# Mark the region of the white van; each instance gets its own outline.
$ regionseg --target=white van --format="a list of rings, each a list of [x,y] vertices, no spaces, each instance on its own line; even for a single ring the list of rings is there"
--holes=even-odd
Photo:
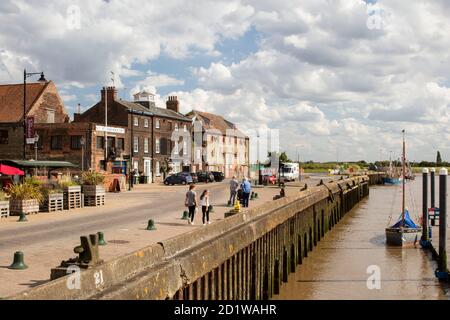
[[[299,164],[297,163],[284,163],[283,166],[281,174],[281,177],[285,177],[283,178],[287,181],[294,181],[299,178]]]

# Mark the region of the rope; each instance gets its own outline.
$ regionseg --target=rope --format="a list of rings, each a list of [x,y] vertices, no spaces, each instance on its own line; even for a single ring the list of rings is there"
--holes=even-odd
[[[392,218],[392,214],[394,209],[395,201],[397,197],[397,192],[399,191],[395,190],[393,198],[391,202],[391,206],[389,215],[388,220],[387,226],[389,226],[391,222]]]

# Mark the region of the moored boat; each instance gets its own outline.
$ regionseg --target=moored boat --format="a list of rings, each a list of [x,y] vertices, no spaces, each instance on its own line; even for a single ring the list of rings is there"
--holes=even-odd
[[[386,238],[386,244],[394,246],[402,246],[410,244],[415,244],[418,240],[420,234],[422,230],[420,226],[416,225],[410,216],[409,212],[406,208],[405,203],[405,179],[406,169],[406,148],[404,135],[405,131],[403,129],[403,145],[402,168],[402,175],[401,179],[402,187],[402,210],[400,216],[396,222],[392,226],[385,228]]]

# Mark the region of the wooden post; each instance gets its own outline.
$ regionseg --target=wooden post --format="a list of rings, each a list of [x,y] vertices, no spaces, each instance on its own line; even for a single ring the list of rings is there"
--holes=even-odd
[[[435,206],[435,168],[430,168],[430,192],[431,208],[434,208]]]
[[[423,202],[422,211],[422,230],[421,245],[426,248],[429,244],[428,223],[428,171],[429,173],[428,168],[424,168],[422,172],[423,172],[422,191],[422,204]]]
[[[442,168],[439,173],[440,175],[439,180],[440,178],[439,185],[439,210],[440,208],[439,215],[439,272],[448,272],[447,265],[446,242],[447,238],[446,237],[446,231],[447,227],[446,218],[446,209],[447,187],[447,179],[448,171],[446,168]]]

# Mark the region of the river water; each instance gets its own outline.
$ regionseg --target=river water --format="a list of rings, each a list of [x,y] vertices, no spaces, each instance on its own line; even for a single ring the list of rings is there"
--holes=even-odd
[[[369,197],[361,202],[338,223],[332,230],[327,233],[294,273],[289,276],[288,283],[283,284],[280,293],[274,299],[450,299],[449,287],[438,282],[434,275],[434,271],[437,266],[430,253],[420,247],[402,248],[386,247],[384,230],[388,223],[390,214],[393,222],[398,217],[401,211],[401,186],[372,186]],[[408,182],[406,189],[406,204],[412,217],[418,222],[416,217],[420,215],[422,203],[422,178],[417,176],[415,181]],[[436,205],[438,201],[437,191],[438,187],[438,179],[436,179]]]

